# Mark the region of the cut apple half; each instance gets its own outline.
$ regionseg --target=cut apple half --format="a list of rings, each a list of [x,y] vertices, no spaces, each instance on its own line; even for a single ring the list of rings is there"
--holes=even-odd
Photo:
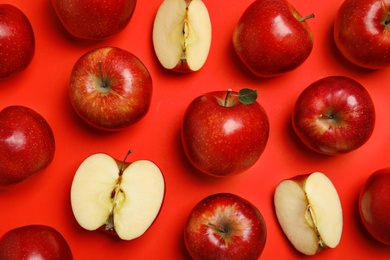
[[[186,72],[197,71],[202,68],[207,59],[210,49],[212,34],[211,23],[208,10],[202,0],[164,0],[158,10],[154,21],[153,34],[153,44],[156,55],[159,61],[164,68],[181,72]]]
[[[161,208],[165,192],[165,182],[162,174],[159,168],[152,162],[148,160],[139,160],[129,164],[117,161],[107,154],[102,153],[98,153],[90,156],[83,161],[77,170],[74,177],[71,188],[71,204],[74,215],[80,226],[87,230],[96,230],[104,227],[105,230],[114,231],[122,240],[130,240],[141,236],[152,224],[156,218]]]
[[[336,189],[331,181],[324,173],[317,172],[307,175],[300,175],[288,180],[284,180],[277,186],[274,196],[274,204],[277,218],[280,225],[287,238],[298,251],[306,255],[314,255],[324,249],[329,248],[335,248],[339,243],[341,238],[343,226],[343,219],[341,203]]]

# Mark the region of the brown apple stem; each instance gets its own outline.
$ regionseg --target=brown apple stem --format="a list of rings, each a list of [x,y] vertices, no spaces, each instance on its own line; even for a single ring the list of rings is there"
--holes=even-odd
[[[103,76],[102,63],[102,62],[100,59],[98,62],[100,77],[101,83],[103,88],[106,88],[107,86]]]
[[[390,12],[388,12],[383,22],[384,25],[387,26],[390,24]]]
[[[315,17],[314,14],[311,14],[300,18],[299,21],[300,22],[306,21],[307,19],[311,19]]]
[[[332,115],[326,114],[321,114],[320,117],[322,119],[333,119],[334,117]]]
[[[219,232],[223,234],[225,234],[229,233],[230,229],[229,231],[229,228],[225,227],[227,228],[218,227],[214,224],[212,223],[208,223],[208,226],[211,227]]]
[[[225,99],[224,104],[225,107],[227,107],[228,100],[231,94],[232,90],[233,89],[228,89]]]
[[[124,169],[125,163],[128,157],[132,152],[131,148],[126,154],[122,162],[120,167],[119,176],[122,176]]]

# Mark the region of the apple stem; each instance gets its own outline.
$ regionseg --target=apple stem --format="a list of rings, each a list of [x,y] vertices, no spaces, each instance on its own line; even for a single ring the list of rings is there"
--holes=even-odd
[[[228,100],[231,94],[232,90],[233,89],[228,89],[227,92],[224,103],[224,106],[227,107],[228,105]]]
[[[107,88],[108,87],[108,83],[105,79],[104,81],[103,73],[102,64],[102,60],[99,60],[98,62],[100,77],[101,84],[103,88]]]
[[[307,19],[311,19],[315,17],[314,14],[311,14],[300,18],[299,21],[300,22],[306,21]]]
[[[228,227],[222,228],[223,227],[218,227],[214,224],[212,223],[208,223],[208,226],[211,227],[215,230],[216,230],[221,233],[226,234],[230,232],[229,228]]]
[[[385,26],[388,26],[390,23],[390,12],[388,12],[383,22],[384,27]]]
[[[321,113],[320,118],[325,119],[332,119],[335,117],[329,114],[322,114]]]
[[[124,169],[125,164],[128,157],[132,152],[131,148],[126,154],[122,162],[120,167],[119,176],[122,176]]]

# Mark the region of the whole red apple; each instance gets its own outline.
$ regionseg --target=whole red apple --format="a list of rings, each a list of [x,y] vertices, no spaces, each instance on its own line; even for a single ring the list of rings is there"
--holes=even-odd
[[[43,225],[28,225],[13,229],[5,233],[0,239],[0,259],[9,260],[32,259],[69,260],[73,259],[71,250],[67,242],[60,232],[51,226]]]
[[[242,172],[254,165],[265,149],[269,134],[269,123],[267,115],[262,106],[256,100],[258,92],[249,90],[249,93],[255,94],[254,99],[247,104],[241,99],[249,89],[244,89],[237,92],[231,90],[225,91],[215,91],[199,96],[190,103],[185,112],[181,130],[181,138],[185,154],[194,167],[201,171],[210,175],[221,177]]]
[[[265,246],[267,233],[265,220],[256,206],[247,200],[239,196],[229,193],[217,193],[209,196],[200,201],[192,210],[187,221],[184,233],[184,237],[185,245],[189,253],[194,260],[204,260],[208,259],[216,260],[220,259],[227,260],[254,259],[258,259],[262,253]]]
[[[375,123],[375,110],[373,102],[367,90],[358,82],[350,78],[342,76],[329,76],[314,82],[307,87],[300,95],[297,100],[293,111],[292,124],[296,134],[308,147],[317,152],[330,155],[345,153],[349,152],[358,148],[368,141],[374,129]]]
[[[334,40],[341,53],[352,63],[361,67],[372,69],[379,69],[390,65],[390,42],[389,38],[390,28],[390,1],[372,0],[345,0],[341,5],[337,13],[334,26]]]
[[[37,112],[29,108],[22,106],[10,106],[3,109],[0,114],[0,187],[18,183],[24,180],[32,175],[41,171],[49,166],[54,158],[55,148],[55,142],[53,133],[51,128],[47,121]]]
[[[313,37],[310,29],[305,20],[314,16],[302,17],[292,5],[287,0],[256,0],[245,10],[238,22],[233,35],[233,46],[238,55],[246,66],[256,75],[262,77],[272,77],[292,70],[298,67],[307,59],[311,52],[313,47]]]
[[[390,172],[390,168],[384,168],[375,172],[370,176],[369,176],[361,190],[359,198],[359,210],[362,221],[369,233],[377,240],[385,244],[390,245]]]
[[[0,79],[7,78],[24,70],[31,62],[34,56],[35,50],[35,38],[32,26],[28,18],[21,10],[14,6],[9,4],[0,4]]]
[[[56,13],[66,30],[72,35],[79,38],[91,40],[101,40],[106,39],[122,31],[127,26],[130,21],[136,6],[136,0],[113,0],[109,1],[93,0],[51,0]]]
[[[152,79],[145,65],[133,54],[123,49],[112,47],[101,47],[88,52],[78,59],[73,68],[71,75],[69,93],[71,102],[75,110],[81,118],[94,127],[105,130],[120,130],[129,126],[142,118],[148,112],[152,96]]]

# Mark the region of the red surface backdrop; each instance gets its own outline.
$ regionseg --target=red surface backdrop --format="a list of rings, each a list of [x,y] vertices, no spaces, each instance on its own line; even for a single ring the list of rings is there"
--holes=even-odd
[[[36,38],[36,53],[31,65],[22,73],[12,78],[0,82],[0,109],[15,104],[27,106],[41,113],[51,125],[56,138],[56,152],[54,160],[48,169],[16,186],[0,191],[0,203],[2,210],[0,217],[0,234],[18,226],[36,223],[51,225],[60,231],[71,246],[75,259],[124,259],[189,259],[183,243],[182,233],[188,213],[198,201],[211,194],[219,192],[231,192],[250,200],[258,207],[266,220],[268,235],[262,259],[295,259],[304,257],[293,249],[282,232],[275,217],[272,198],[275,187],[282,179],[315,171],[322,171],[330,177],[338,190],[344,211],[344,228],[341,242],[337,248],[320,253],[311,259],[389,259],[390,248],[377,243],[365,231],[360,221],[357,209],[358,193],[366,178],[375,170],[389,166],[390,125],[388,112],[390,108],[388,83],[390,69],[367,71],[352,66],[341,57],[334,45],[331,32],[333,21],[341,0],[319,1],[291,0],[292,4],[303,14],[314,13],[316,17],[308,21],[315,39],[313,52],[305,63],[294,71],[279,77],[265,80],[252,76],[239,60],[234,52],[231,39],[234,27],[242,13],[253,0],[205,1],[211,17],[213,29],[212,45],[207,62],[199,72],[183,75],[163,70],[154,53],[151,34],[154,18],[161,1],[147,1],[139,0],[131,22],[123,32],[109,40],[91,43],[80,42],[69,36],[56,17],[49,0],[24,1],[20,0],[0,1],[10,3],[23,10],[30,20],[34,29]],[[71,211],[69,195],[73,175],[81,162],[92,153],[105,152],[121,160],[130,147],[134,151],[129,159],[151,159],[162,169],[166,182],[166,196],[160,215],[152,227],[141,237],[132,241],[121,241],[105,233],[84,231],[76,222]],[[243,87],[256,88],[259,93],[259,101],[268,112],[271,128],[269,141],[264,153],[256,165],[241,175],[223,179],[215,179],[200,175],[189,165],[182,151],[179,131],[183,113],[190,101],[203,93],[214,90],[238,89]],[[85,125],[72,110],[67,95],[67,88],[71,69],[78,58],[90,49],[107,45],[116,46],[131,51],[142,60],[151,73],[155,85],[150,111],[142,120],[127,130],[115,133],[107,133],[95,130]],[[313,81],[329,75],[344,75],[356,79],[368,89],[376,105],[377,121],[373,136],[363,147],[351,153],[334,157],[318,155],[304,147],[293,133],[290,123],[290,117],[295,100],[302,90]]]

